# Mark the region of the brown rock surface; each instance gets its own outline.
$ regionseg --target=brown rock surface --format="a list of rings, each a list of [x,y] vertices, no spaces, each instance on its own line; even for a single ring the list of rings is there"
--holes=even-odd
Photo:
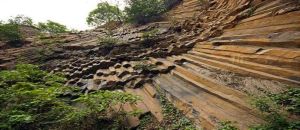
[[[300,84],[300,10],[298,0],[210,0],[203,4],[196,0],[184,0],[168,12],[164,21],[149,24],[137,27],[133,27],[125,25],[113,30],[113,37],[119,39],[125,43],[106,47],[99,45],[97,39],[108,35],[107,30],[100,28],[75,34],[66,34],[59,37],[57,41],[61,41],[65,44],[55,46],[43,57],[44,67],[55,72],[64,72],[69,79],[67,85],[80,87],[84,93],[97,90],[108,90],[123,91],[139,95],[144,99],[137,104],[126,104],[123,109],[127,111],[137,108],[141,108],[144,114],[150,112],[159,122],[163,122],[164,118],[161,105],[158,96],[157,89],[162,90],[170,102],[171,102],[199,127],[206,129],[215,129],[220,121],[233,121],[238,128],[245,129],[252,125],[264,123],[263,117],[249,103],[250,95],[265,95],[265,92],[276,93],[285,90],[287,86],[296,87]],[[0,50],[0,67],[10,67],[21,54],[27,56],[34,64],[41,59],[33,57],[29,50],[44,47],[43,45],[31,45],[26,47]],[[156,37],[146,40],[142,37],[143,33],[154,29],[159,30]],[[130,127],[137,127],[140,122],[138,118],[129,116],[126,121]]]

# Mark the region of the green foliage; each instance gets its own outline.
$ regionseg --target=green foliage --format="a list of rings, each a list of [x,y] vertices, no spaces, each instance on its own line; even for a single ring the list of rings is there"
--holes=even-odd
[[[29,124],[36,123],[33,125],[39,126],[43,120],[54,120],[54,117],[49,116],[53,114],[55,115],[59,113],[54,113],[53,108],[60,108],[58,107],[64,104],[55,97],[62,93],[64,88],[59,86],[64,82],[64,78],[58,77],[55,75],[46,73],[46,72],[39,70],[37,66],[31,65],[17,65],[16,70],[10,71],[4,71],[0,72],[1,96],[0,95],[1,105],[1,112],[0,116],[1,122],[0,121],[1,126],[7,126],[7,128],[11,128],[16,129],[27,128],[24,126],[33,126]]]
[[[191,130],[195,130],[196,129],[192,122],[187,118],[185,117],[181,117],[177,122],[172,125],[172,129],[175,129],[173,130],[178,129]]]
[[[107,118],[107,112],[111,106],[118,104],[131,103],[135,103],[139,98],[130,94],[120,92],[100,91],[84,95],[77,93],[74,88],[63,86],[65,78],[60,75],[53,74],[40,70],[38,66],[23,64],[17,66],[15,70],[7,71],[0,71],[0,104],[1,108],[0,113],[0,129],[57,129],[74,128],[83,129],[94,128],[98,123]],[[73,99],[63,96],[67,92],[71,92],[74,94],[80,95],[78,99]]]
[[[164,1],[160,0],[128,0],[128,4],[129,6],[125,8],[125,10],[127,17],[128,21],[131,22],[140,24],[144,24],[156,19],[166,10],[164,5]]]
[[[53,38],[53,39],[48,38],[50,39],[40,39],[41,44],[47,45],[56,44],[54,43],[58,43],[61,42],[56,40],[56,39]]]
[[[43,81],[43,77],[46,77],[46,72],[39,70],[37,66],[25,64],[21,64],[16,66],[16,70],[8,71],[1,71],[0,74],[0,80],[1,88],[8,87],[14,85],[19,82],[41,82]],[[45,83],[44,81],[43,83]]]
[[[253,15],[256,9],[255,7],[252,7],[248,9],[246,13],[247,16],[249,17]]]
[[[42,32],[54,34],[60,33],[64,33],[67,32],[67,28],[66,26],[56,22],[48,20],[46,23],[38,23],[38,27]]]
[[[44,44],[50,45],[57,44],[61,44],[70,42],[70,40],[66,39],[65,38],[63,35],[55,34],[49,34],[43,33],[39,33],[37,37],[35,37],[35,44],[41,44],[46,45]],[[77,32],[73,32],[71,33],[75,33]],[[52,46],[48,46],[46,47],[50,47]]]
[[[97,8],[90,12],[88,17],[87,19],[87,23],[90,25],[96,26],[100,25],[113,21],[117,21],[121,22],[122,21],[124,16],[122,11],[116,6],[111,5],[107,2],[102,2],[97,5]]]
[[[13,17],[8,20],[8,23],[13,24],[22,25],[33,26],[33,20],[29,17],[22,15],[18,15],[14,17]]]
[[[113,47],[115,45],[119,44],[119,40],[116,38],[110,37],[112,36],[109,36],[105,37],[99,37],[97,43],[99,44],[97,45],[102,45],[106,47]]]
[[[156,36],[157,36],[157,34],[159,30],[155,29],[153,29],[153,30],[145,32],[143,32],[142,37],[142,38],[148,40],[146,39],[150,39]]]
[[[269,112],[276,111],[277,107],[281,106],[282,107],[286,110],[292,114],[300,115],[300,89],[298,88],[292,88],[277,94],[268,94],[268,96],[260,97],[254,99],[254,106],[258,108],[260,111],[265,112]]]
[[[259,97],[254,100],[254,104],[260,111],[265,112],[266,116],[266,119],[267,123],[255,126],[250,129],[252,130],[289,130],[300,129],[300,122],[298,121],[288,121],[279,108],[279,107],[283,107],[286,110],[292,114],[294,114],[299,115],[300,97],[300,89],[298,88],[292,88],[277,94],[268,94],[268,96],[263,97]]]
[[[0,22],[0,40],[3,41],[9,41],[13,42],[20,41],[22,38],[19,28],[19,25],[15,24],[1,24]]]
[[[287,111],[291,112],[291,113],[299,115],[300,113],[300,89],[298,88],[291,88],[293,89],[288,89],[288,90],[278,94],[271,94],[270,96],[273,101],[277,104],[285,107]]]
[[[78,108],[74,107],[72,108],[77,110],[75,111],[70,113],[63,119],[64,123],[69,124],[71,128],[75,128],[73,124],[76,124],[77,127],[81,127],[81,129],[85,129],[81,125],[85,123],[88,121],[95,122],[91,124],[93,129],[97,124],[98,123],[102,124],[101,120],[104,120],[108,118],[108,113],[113,111],[110,111],[112,106],[114,106],[118,104],[123,104],[128,103],[132,104],[137,102],[140,98],[131,94],[119,92],[105,91],[96,91],[98,92],[94,92],[87,95],[82,95],[78,98],[71,102],[75,103],[81,107]],[[113,127],[110,125],[114,125],[114,127],[120,127],[121,120],[129,113],[120,112],[116,114],[114,119],[111,119],[114,123],[107,126],[105,127]],[[103,128],[103,125],[99,127]],[[118,124],[113,124],[116,123]]]
[[[84,95],[73,101],[76,101],[84,104],[88,107],[89,111],[92,111],[101,112],[105,110],[111,106],[111,105],[115,105],[119,103],[123,104],[126,103],[133,103],[139,100],[140,100],[140,98],[127,93],[116,92],[106,91],[98,91],[100,92],[96,92],[86,95]]]
[[[134,109],[134,110],[128,113],[128,115],[134,116],[137,117],[138,117],[144,112],[140,109]]]
[[[267,99],[265,98],[258,98],[254,100],[253,105],[261,111],[264,112],[270,112],[271,111],[271,107],[268,103]]]
[[[218,130],[238,130],[233,124],[231,121],[224,121],[219,123],[219,127]]]
[[[143,70],[150,71],[155,68],[156,68],[156,65],[151,64],[144,62],[140,62],[142,63],[139,63],[133,67],[135,70]]]
[[[267,116],[266,119],[267,123],[265,124],[254,126],[249,129],[252,130],[293,130],[300,129],[300,122],[298,121],[292,121],[290,122],[285,119],[287,118],[285,118],[281,115],[276,112],[273,112]]]
[[[177,129],[190,130],[195,130],[196,128],[193,123],[180,112],[172,103],[168,101],[166,97],[162,91],[158,89],[159,99],[159,100],[162,105],[162,110],[164,115],[164,119],[170,124],[163,124],[167,126],[163,126],[166,127],[169,125],[170,129],[177,130]]]
[[[140,119],[140,123],[138,128],[136,129],[139,130],[143,130],[147,129],[148,126],[152,124],[155,117],[154,118],[151,114],[147,114],[145,115]],[[156,126],[152,126],[150,127],[154,127]]]

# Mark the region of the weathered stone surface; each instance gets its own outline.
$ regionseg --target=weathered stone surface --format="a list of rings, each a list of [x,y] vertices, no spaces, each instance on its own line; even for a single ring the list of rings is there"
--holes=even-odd
[[[123,76],[127,75],[131,73],[128,71],[124,71],[120,73],[117,75],[119,78],[125,77]]]
[[[102,90],[110,90],[114,89],[115,86],[116,88],[117,82],[115,81],[103,81],[99,84],[98,88]]]
[[[65,85],[78,86],[85,93],[92,91],[101,90],[124,91],[139,95],[144,98],[141,103],[127,106],[123,109],[141,108],[145,112],[151,112],[159,121],[163,120],[160,104],[157,100],[155,86],[167,94],[167,98],[179,109],[197,124],[205,129],[216,129],[219,121],[234,121],[236,126],[241,129],[246,129],[251,125],[264,122],[259,114],[246,102],[249,98],[246,93],[253,95],[263,95],[267,92],[274,93],[284,90],[288,86],[296,86],[300,84],[300,60],[299,3],[295,0],[286,1],[282,0],[215,0],[201,3],[197,0],[181,0],[183,1],[166,13],[165,21],[152,23],[138,27],[122,26],[112,31],[113,37],[121,40],[125,43],[107,48],[97,44],[97,37],[108,36],[108,31],[102,28],[75,34],[65,34],[56,38],[59,41],[66,42],[60,47],[50,49],[54,52],[43,55],[47,58],[46,68],[55,72],[64,72],[69,80]],[[12,48],[3,50],[0,44],[0,67],[10,67],[21,52],[27,57],[33,57],[32,53],[24,53],[29,50],[24,46],[18,49]],[[153,30],[158,29],[156,37],[146,40],[142,38],[143,33]],[[139,125],[138,118],[128,117],[127,123],[134,127]],[[135,70],[135,66],[141,63],[145,65],[155,65],[154,68],[141,67]],[[27,45],[32,48],[42,48],[43,46],[33,46]],[[50,39],[55,37],[47,37]]]

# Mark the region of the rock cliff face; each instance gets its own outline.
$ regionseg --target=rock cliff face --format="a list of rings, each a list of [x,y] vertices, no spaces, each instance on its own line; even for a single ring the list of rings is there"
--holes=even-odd
[[[238,128],[245,129],[254,124],[260,124],[265,122],[259,112],[250,105],[249,101],[251,96],[265,95],[265,92],[277,93],[289,87],[300,87],[300,6],[298,0],[216,0],[202,3],[197,0],[184,0],[167,13],[165,21],[153,23],[139,27],[124,26],[113,31],[112,37],[119,39],[123,44],[108,47],[97,44],[97,37],[105,37],[110,33],[101,28],[88,32],[82,32],[78,34],[70,34],[63,37],[64,45],[53,48],[53,52],[46,61],[46,66],[56,72],[64,72],[69,79],[67,85],[81,87],[83,93],[98,90],[108,90],[123,91],[139,95],[144,99],[140,103],[124,105],[124,110],[129,111],[139,107],[145,113],[150,113],[160,122],[164,120],[161,104],[158,99],[158,90],[165,93],[168,100],[170,101],[200,128],[209,129],[215,129],[220,121],[233,121]],[[132,127],[136,127],[140,124],[139,117],[128,117],[128,124]],[[156,30],[155,37],[145,38],[145,32]],[[10,63],[6,56],[0,60],[3,64]]]

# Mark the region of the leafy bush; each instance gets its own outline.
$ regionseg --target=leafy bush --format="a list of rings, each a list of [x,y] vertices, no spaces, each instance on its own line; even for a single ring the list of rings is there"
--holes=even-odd
[[[154,129],[157,129],[158,127],[156,124],[155,126],[152,124],[156,123],[155,124],[159,123],[155,120],[156,118],[150,113],[148,114],[143,115],[140,119],[140,123],[137,129],[138,130]]]
[[[95,26],[100,25],[111,22],[112,21],[117,21],[121,22],[122,21],[124,16],[122,11],[116,6],[111,5],[107,2],[102,2],[97,5],[97,8],[90,12],[88,17],[87,20],[87,24]]]
[[[8,23],[13,24],[22,25],[33,26],[33,20],[29,17],[22,15],[18,15],[14,17],[13,17],[8,20]]]
[[[164,128],[169,127],[171,127],[168,129],[177,130],[196,130],[196,128],[193,123],[192,121],[185,117],[183,113],[178,110],[171,102],[169,102],[166,96],[162,90],[158,88],[157,88],[159,99],[160,102],[162,106],[162,110],[165,122],[163,122]]]
[[[42,32],[54,34],[60,33],[64,33],[67,32],[67,28],[66,26],[59,23],[48,20],[46,23],[38,23],[38,27]]]
[[[0,22],[0,40],[3,41],[9,41],[13,42],[20,41],[22,38],[19,28],[20,27],[16,24],[1,24]]]
[[[253,130],[289,130],[300,129],[300,122],[298,121],[288,121],[287,119],[279,108],[282,107],[286,110],[292,114],[294,114],[299,115],[300,97],[300,89],[298,88],[292,88],[277,94],[268,94],[268,96],[263,97],[259,97],[254,101],[254,105],[261,111],[265,113],[267,123],[255,126],[250,129]]]
[[[166,10],[164,4],[163,0],[128,0],[128,4],[129,6],[125,8],[125,10],[127,17],[128,21],[131,22],[140,24],[144,24],[156,19]]]
[[[229,121],[224,121],[219,123],[219,127],[218,130],[238,130],[233,124],[233,122]]]
[[[297,115],[300,115],[300,89],[298,88],[291,88],[293,89],[289,89],[281,93],[277,94],[271,94],[270,96],[273,101],[277,104],[283,106],[290,112]]]
[[[156,68],[156,66],[152,64],[145,63],[141,63],[136,65],[133,67],[135,70],[143,70],[150,71],[155,68]]]
[[[97,45],[102,45],[106,47],[112,47],[120,42],[119,41],[117,38],[114,38],[110,36],[106,37],[99,37],[97,43],[99,44]]]
[[[0,129],[64,129],[68,128],[87,129],[95,128],[99,122],[108,118],[107,112],[114,104],[135,103],[139,98],[130,94],[120,92],[100,91],[84,95],[80,94],[76,89],[63,86],[65,78],[60,75],[51,74],[41,70],[36,66],[25,64],[17,65],[16,70],[8,71],[0,71],[0,104],[1,108],[0,113]],[[77,98],[66,97],[64,93],[71,93],[75,94]]]
[[[257,108],[262,112],[270,112],[271,111],[271,107],[266,98],[258,98],[256,99],[255,99],[254,103],[253,103],[256,108]]]
[[[281,115],[276,112],[273,112],[267,116],[266,119],[267,123],[265,124],[254,126],[251,127],[250,130],[296,130],[300,129],[300,122],[298,121],[290,121],[290,122],[285,118]]]
[[[299,115],[300,113],[300,89],[298,88],[291,88],[287,90],[277,94],[268,94],[268,96],[259,97],[255,99],[254,100],[254,106],[258,108],[258,109],[263,112],[267,112],[278,111],[276,110],[279,106],[285,108],[285,110],[286,110],[292,114],[294,114]]]
[[[145,32],[142,34],[142,38],[148,40],[146,39],[150,39],[156,36],[158,32],[158,30],[157,29],[153,29],[153,30]]]

